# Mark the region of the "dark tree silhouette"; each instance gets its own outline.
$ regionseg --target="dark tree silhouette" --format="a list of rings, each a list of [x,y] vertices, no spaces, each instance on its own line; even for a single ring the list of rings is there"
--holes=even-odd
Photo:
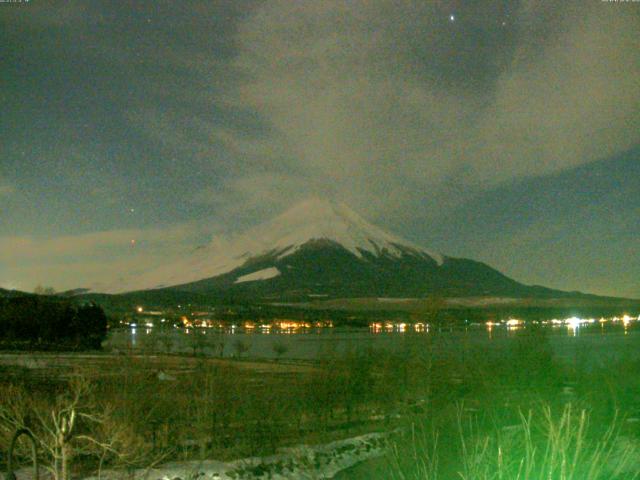
[[[92,304],[78,306],[66,301],[52,297],[28,295],[19,297],[4,299],[0,299],[0,346],[7,348],[25,347],[30,348],[40,348],[49,347],[83,349],[99,349],[107,333],[107,319],[105,313],[99,306]]]

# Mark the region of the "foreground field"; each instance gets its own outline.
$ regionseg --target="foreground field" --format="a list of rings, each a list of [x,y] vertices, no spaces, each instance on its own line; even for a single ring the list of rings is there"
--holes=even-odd
[[[140,471],[169,462],[231,461],[248,457],[271,458],[284,447],[325,444],[374,432],[384,433],[386,456],[343,471],[316,471],[316,478],[337,478],[468,479],[632,479],[640,470],[640,381],[637,362],[624,361],[601,368],[556,363],[544,331],[525,331],[515,336],[507,349],[493,351],[466,345],[454,359],[432,354],[437,337],[409,336],[402,353],[364,349],[305,363],[230,360],[172,355],[149,356],[94,354],[7,354],[0,356],[0,445],[7,446],[14,429],[27,426],[39,441],[41,460],[58,479]],[[303,478],[299,472],[275,475],[256,467],[240,471],[238,478]],[[58,438],[60,422],[69,421],[72,411],[76,419],[72,430]],[[16,451],[23,464],[30,458],[26,442]],[[204,477],[216,478],[210,470]]]

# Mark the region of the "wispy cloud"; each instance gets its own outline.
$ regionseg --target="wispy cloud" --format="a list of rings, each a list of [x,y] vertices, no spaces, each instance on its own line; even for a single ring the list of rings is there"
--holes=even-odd
[[[268,2],[240,26],[238,36],[241,52],[234,66],[248,73],[250,81],[240,84],[234,96],[238,105],[255,109],[269,121],[276,133],[259,149],[251,142],[245,152],[269,169],[277,155],[280,165],[324,181],[328,191],[353,199],[360,206],[375,211],[384,210],[391,195],[412,206],[422,197],[439,197],[456,177],[457,191],[489,187],[515,178],[548,174],[617,153],[640,141],[639,95],[632,82],[640,75],[637,53],[636,15],[597,4],[582,6],[578,21],[572,7],[552,6],[559,20],[544,39],[536,27],[536,18],[548,16],[549,5],[525,6],[508,18],[510,32],[498,40],[512,43],[507,51],[499,44],[475,47],[477,55],[490,50],[486,60],[498,59],[503,65],[490,72],[471,66],[468,53],[451,48],[472,24],[447,25],[441,8],[435,3],[418,8],[413,3],[359,2]],[[465,72],[477,77],[461,78]]]
[[[525,177],[551,174],[624,151],[640,141],[639,94],[633,83],[640,74],[636,29],[638,13],[595,2],[586,5],[516,2],[506,11],[503,2],[461,8],[456,22],[449,22],[449,10],[438,2],[345,1],[329,2],[276,0],[253,7],[228,34],[236,54],[222,58],[209,55],[188,57],[169,47],[158,59],[195,78],[193,88],[171,90],[171,109],[140,108],[129,111],[128,121],[158,144],[207,162],[219,181],[212,197],[210,187],[192,197],[197,202],[215,197],[216,202],[261,209],[268,201],[279,205],[284,197],[290,203],[310,192],[340,197],[365,213],[384,218],[410,208],[444,212],[471,193]],[[165,94],[173,87],[162,84],[149,87]],[[487,8],[495,12],[495,17],[486,17]]]
[[[130,86],[142,93],[127,104],[126,121],[166,154],[210,164],[208,174],[229,185],[219,189],[237,198],[236,186],[262,176],[267,180],[254,185],[268,198],[277,198],[289,187],[288,197],[293,200],[308,188],[344,198],[357,208],[377,212],[421,205],[438,210],[454,202],[453,197],[525,176],[548,174],[619,152],[640,141],[638,94],[633,81],[640,73],[637,51],[637,10],[599,2],[550,4],[530,1],[449,4],[436,2],[274,0],[261,2],[177,5],[173,2],[158,2],[158,11],[141,6],[125,18],[133,28],[121,30],[119,35],[93,34],[88,59],[102,58],[119,71],[131,74]],[[29,5],[30,22],[38,24],[48,17],[59,19],[54,25],[84,32],[92,22],[112,22],[122,11],[74,1],[59,7]],[[247,202],[257,203],[255,191],[247,191]],[[449,22],[450,11],[456,10],[456,22]],[[280,185],[268,180],[276,176],[284,180]]]

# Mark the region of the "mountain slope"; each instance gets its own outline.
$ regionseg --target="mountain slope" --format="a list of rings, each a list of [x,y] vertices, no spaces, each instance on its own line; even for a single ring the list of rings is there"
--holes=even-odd
[[[197,294],[213,299],[219,298],[245,300],[296,300],[314,298],[394,297],[423,297],[428,295],[459,296],[490,296],[537,297],[563,296],[567,294],[541,287],[530,287],[517,282],[485,264],[471,260],[448,257],[431,252],[389,233],[367,222],[345,206],[313,198],[271,220],[227,242],[217,241],[198,249],[177,263],[166,265],[120,282],[116,291],[156,291],[161,295]]]

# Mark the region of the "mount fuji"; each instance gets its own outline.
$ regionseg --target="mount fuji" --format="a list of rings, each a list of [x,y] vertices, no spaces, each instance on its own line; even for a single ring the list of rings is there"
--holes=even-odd
[[[294,207],[275,218],[227,241],[216,241],[195,250],[177,262],[160,266],[141,274],[122,279],[104,293],[145,292],[163,292],[177,298],[181,293],[205,295],[210,298],[228,298],[254,300],[296,300],[314,298],[397,297],[424,297],[429,295],[474,296],[550,297],[565,293],[537,286],[525,286],[483,263],[467,259],[448,257],[428,250],[385,231],[368,222],[344,205],[321,199],[310,199]]]

